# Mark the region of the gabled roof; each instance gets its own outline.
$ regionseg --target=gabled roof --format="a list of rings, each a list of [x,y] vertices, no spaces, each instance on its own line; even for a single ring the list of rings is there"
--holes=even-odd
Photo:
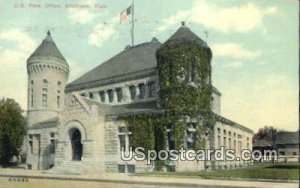
[[[275,145],[282,144],[299,144],[299,133],[298,131],[296,132],[279,132],[276,134]]]
[[[165,42],[162,46],[169,45],[177,44],[187,42],[196,43],[203,47],[208,48],[209,48],[206,42],[204,41],[200,38],[187,27],[186,27],[184,22],[182,22],[182,26]]]
[[[34,57],[55,57],[60,59],[64,61],[61,61],[67,65],[68,65],[65,59],[57,47],[51,36],[51,34],[48,30],[46,37],[38,47],[31,55],[28,59],[29,60]]]
[[[130,73],[144,70],[154,68],[156,67],[157,63],[155,55],[156,50],[160,47],[161,43],[156,39],[149,42],[138,45],[130,47],[126,47],[123,51],[118,54],[85,74],[74,81],[68,84],[66,88],[71,87],[78,85],[101,80],[113,77]]]

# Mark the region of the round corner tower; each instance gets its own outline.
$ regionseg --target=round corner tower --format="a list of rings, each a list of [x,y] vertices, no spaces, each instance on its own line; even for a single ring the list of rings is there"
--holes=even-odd
[[[60,52],[53,40],[49,31],[48,31],[46,37],[38,47],[27,60],[28,88],[28,103],[27,107],[28,111],[27,113],[28,125],[29,127],[36,123],[46,121],[57,117],[59,112],[62,110],[64,103],[64,93],[65,87],[67,83],[69,74],[69,66],[67,62],[63,56]]]
[[[210,104],[211,98],[211,65],[212,53],[206,42],[201,39],[195,34],[182,22],[182,26],[157,50],[156,54],[159,78],[160,96],[160,102],[163,107],[171,111],[191,114],[198,114],[202,112],[209,111],[211,108]]]

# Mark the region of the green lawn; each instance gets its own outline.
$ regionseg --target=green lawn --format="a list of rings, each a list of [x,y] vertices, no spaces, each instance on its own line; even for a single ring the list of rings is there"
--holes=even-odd
[[[293,180],[299,180],[299,164],[295,163],[281,164],[277,163],[279,164],[274,164],[255,166],[244,168],[232,170],[226,170],[210,172],[160,172],[148,173],[138,174],[136,175],[151,176],[161,176],[188,177],[192,177],[211,178],[209,179],[218,178],[234,178],[257,179],[270,179]]]

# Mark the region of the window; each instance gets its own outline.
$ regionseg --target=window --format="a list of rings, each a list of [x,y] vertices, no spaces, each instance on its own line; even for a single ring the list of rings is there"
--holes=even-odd
[[[105,92],[104,91],[100,91],[99,93],[101,102],[105,102]]]
[[[146,92],[146,88],[144,83],[138,85],[140,92],[140,99],[141,99],[145,98]]]
[[[233,149],[237,150],[236,149],[236,140],[234,140],[234,144]]]
[[[47,107],[47,94],[43,93],[45,94],[42,94],[42,105],[43,107]]]
[[[226,135],[226,130],[225,131],[224,129],[223,134]]]
[[[30,91],[30,106],[33,107],[34,106],[33,99],[33,88],[34,84],[33,80],[31,80],[30,85],[31,90]]]
[[[121,173],[125,173],[125,165],[118,165],[118,172]]]
[[[60,108],[60,96],[57,96],[57,108]]]
[[[30,153],[33,154],[33,135],[28,135],[28,141]]]
[[[173,132],[169,131],[167,132],[168,142],[169,150],[174,150],[175,148],[175,141],[173,136]]]
[[[226,147],[226,137],[224,137],[223,140],[223,145],[225,149]]]
[[[94,96],[92,92],[89,93],[89,98],[92,99],[94,98]]]
[[[220,128],[217,128],[218,135],[219,134],[220,134],[221,131]]]
[[[51,132],[53,133],[50,133],[50,153],[53,153],[51,154],[55,153],[56,145],[56,138],[55,133]]]
[[[188,124],[188,126],[186,130],[186,140],[187,148],[190,149],[194,149],[195,145],[196,131],[196,125],[192,123]]]
[[[240,141],[238,141],[238,152],[241,152],[242,148],[242,142]]]
[[[42,105],[43,107],[47,107],[47,98],[48,90],[47,86],[44,86],[42,89]],[[44,79],[44,83],[47,82],[48,84],[47,80]]]
[[[80,94],[82,97],[86,97],[86,93],[82,93]]]
[[[221,145],[221,138],[222,137],[218,136],[218,145],[219,149]]]
[[[56,141],[55,139],[51,139],[50,142],[50,153],[53,153],[51,154],[55,153]]]
[[[118,137],[119,136],[120,151],[122,151],[122,147],[124,148],[123,151],[129,151],[129,137],[131,134],[131,133],[128,129],[127,127],[119,127],[118,129],[119,133]]]
[[[31,97],[30,102],[32,108],[34,106],[33,99],[33,89],[31,89]]]
[[[119,142],[120,146],[120,150],[121,152],[123,147],[124,148],[123,151],[125,151],[126,144],[125,135],[119,135]]]
[[[116,88],[117,96],[117,101],[120,102],[121,102],[122,98],[122,88]]]
[[[127,172],[130,173],[135,173],[135,165],[127,165]]]
[[[285,152],[284,151],[280,151],[279,154],[281,155],[285,155]]]
[[[32,169],[32,165],[30,164],[28,164],[27,167],[30,171]]]
[[[130,92],[131,100],[134,100],[136,97],[136,87],[132,85],[132,86],[129,87]]]
[[[297,154],[297,152],[293,152],[293,155],[296,156]]]
[[[231,145],[231,138],[228,139],[229,148],[230,150],[232,146]]]
[[[48,80],[47,79],[43,79],[43,83],[46,84],[48,84]]]
[[[149,91],[149,95],[147,96],[151,97],[154,97],[156,93],[156,89],[155,82],[150,82],[148,85]]]
[[[112,102],[113,102],[114,97],[113,92],[113,90],[108,90],[108,95],[110,104]]]

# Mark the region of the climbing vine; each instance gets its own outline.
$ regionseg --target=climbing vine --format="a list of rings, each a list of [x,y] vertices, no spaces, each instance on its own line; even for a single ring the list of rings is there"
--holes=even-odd
[[[196,126],[195,141],[194,149],[203,149],[205,146],[204,134],[206,129],[211,127],[214,123],[213,114],[211,110],[211,67],[210,63],[212,54],[209,48],[201,46],[195,43],[182,43],[179,45],[165,45],[158,50],[156,55],[158,63],[159,87],[159,103],[166,112],[159,114],[135,114],[129,115],[123,118],[127,123],[132,134],[130,138],[130,143],[132,147],[136,147],[140,146],[146,149],[153,149],[157,150],[166,149],[166,130],[172,131],[175,142],[176,149],[186,146],[184,141],[186,128],[191,122],[191,118]],[[159,166],[164,165],[160,162],[158,162]]]

